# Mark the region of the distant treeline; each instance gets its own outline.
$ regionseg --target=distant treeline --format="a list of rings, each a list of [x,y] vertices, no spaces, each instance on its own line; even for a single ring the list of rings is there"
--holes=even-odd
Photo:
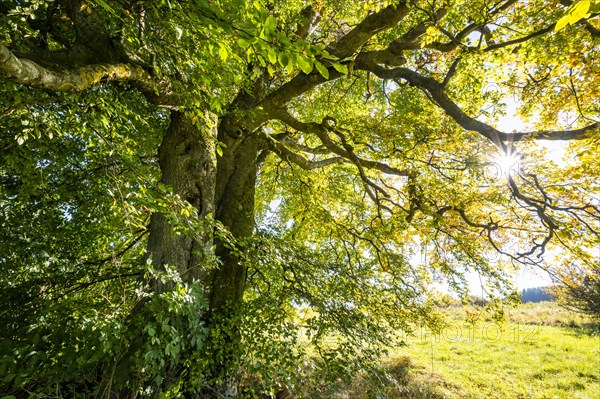
[[[529,288],[521,290],[521,300],[526,303],[531,302],[553,301],[555,299],[546,291],[548,287],[536,287],[534,288]]]

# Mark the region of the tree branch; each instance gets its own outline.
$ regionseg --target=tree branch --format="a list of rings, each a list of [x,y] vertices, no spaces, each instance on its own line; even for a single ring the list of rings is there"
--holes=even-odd
[[[408,14],[409,10],[404,0],[397,4],[393,4],[376,13],[370,14],[352,30],[327,48],[328,52],[338,58],[343,59],[351,56],[357,52],[369,39],[379,33],[395,26]],[[296,97],[327,81],[331,81],[339,78],[343,75],[333,68],[329,68],[329,79],[324,78],[320,73],[316,72],[309,74],[300,73],[289,81],[267,96],[261,104],[264,109],[273,109],[280,108]]]
[[[404,50],[417,50],[421,49],[421,44],[417,41],[421,36],[425,34],[428,26],[427,22],[423,22],[417,25],[404,35],[391,43],[386,50],[382,50],[382,52],[396,54]],[[444,52],[448,52],[454,50],[461,44],[463,39],[473,32],[478,30],[484,32],[487,28],[479,23],[471,23],[465,27],[455,35],[438,27],[450,40],[449,42],[434,42],[426,45],[425,48],[429,48]],[[487,15],[492,16],[508,9],[518,1],[516,0],[509,0],[492,10]],[[433,13],[432,17],[433,21],[438,20],[446,14],[446,8],[441,8]]]
[[[477,132],[489,139],[501,149],[506,150],[506,142],[515,142],[529,139],[538,140],[581,140],[589,137],[589,133],[598,128],[600,124],[594,123],[580,129],[559,131],[544,131],[513,133],[503,132],[466,114],[455,102],[450,99],[446,92],[443,84],[432,78],[424,76],[407,68],[387,69],[371,62],[364,56],[356,65],[355,68],[370,71],[382,79],[404,79],[410,84],[423,90],[430,95],[433,101],[439,106],[464,129]]]
[[[306,39],[316,28],[321,19],[321,14],[310,5],[309,5],[300,12],[299,21],[296,28],[295,34],[302,39]]]
[[[316,161],[311,161],[304,157],[292,151],[282,143],[278,141],[268,134],[265,134],[265,140],[268,147],[282,159],[295,164],[306,170],[312,170],[335,164],[340,164],[346,161],[341,157],[334,157]]]
[[[509,46],[518,44],[553,31],[555,23],[544,28],[519,38],[500,43],[491,44],[484,48],[483,51],[486,52]]]
[[[396,26],[410,11],[405,1],[402,1],[397,4],[392,4],[378,12],[369,15],[365,18],[353,29],[329,47],[328,50],[331,54],[341,59],[351,56],[372,37],[378,33]]]
[[[159,85],[141,66],[134,64],[99,64],[58,71],[48,69],[26,58],[18,58],[6,47],[0,43],[0,78],[5,78],[24,85],[50,90],[56,92],[80,92],[106,82],[129,82],[138,88],[147,96],[150,101],[159,105],[176,105],[175,97],[168,89],[165,84]],[[159,93],[160,88],[163,92]]]
[[[290,134],[286,132],[280,135],[273,136],[276,140],[292,150],[313,154],[328,154],[331,152],[322,145],[318,147],[312,147],[305,145],[300,144],[287,135]]]
[[[278,110],[275,117],[281,121],[286,123],[294,129],[303,132],[315,134],[331,152],[351,161],[354,163],[353,157],[348,150],[337,145],[330,138],[326,127],[328,120],[326,119],[322,124],[301,122],[293,117],[285,110]],[[410,176],[410,172],[406,170],[402,170],[380,162],[367,160],[360,158],[354,155],[362,166],[369,169],[374,169],[386,174],[406,177]]]

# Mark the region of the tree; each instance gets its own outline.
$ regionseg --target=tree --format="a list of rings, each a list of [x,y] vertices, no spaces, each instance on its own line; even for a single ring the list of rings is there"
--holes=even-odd
[[[30,0],[0,2],[1,147],[1,280],[6,289],[2,311],[3,390],[11,394],[37,393],[89,397],[235,397],[243,369],[268,384],[286,385],[295,372],[304,347],[297,345],[300,326],[317,360],[338,364],[337,372],[352,372],[353,358],[372,363],[398,329],[408,330],[416,322],[434,322],[430,283],[440,278],[465,295],[465,273],[472,269],[487,278],[490,293],[510,290],[503,264],[539,265],[546,248],[560,248],[587,265],[595,260],[588,249],[598,245],[599,210],[592,197],[598,189],[598,6],[554,32],[570,1],[417,1],[342,3],[263,2]],[[520,116],[531,119],[532,132],[504,132],[494,127],[509,95],[517,99]],[[563,167],[545,159],[534,143],[541,140],[567,141],[574,161]],[[519,163],[511,173],[491,173],[495,153]],[[337,336],[334,346],[324,342]]]
[[[596,319],[600,319],[600,271],[597,266],[593,268],[579,267],[575,264],[570,264],[561,269],[560,273],[557,277],[554,285],[550,287],[550,291],[560,304],[569,309],[579,312],[585,313]]]
[[[529,288],[522,290],[521,295],[521,300],[525,303],[531,302],[536,303],[546,301],[552,301],[553,299],[548,292],[548,287],[536,287],[534,288]]]

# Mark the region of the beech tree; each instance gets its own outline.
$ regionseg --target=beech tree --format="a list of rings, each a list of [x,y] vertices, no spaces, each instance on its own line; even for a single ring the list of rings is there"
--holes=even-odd
[[[375,363],[400,330],[408,331],[417,323],[436,323],[432,283],[442,282],[465,297],[467,273],[477,272],[485,279],[489,296],[504,297],[511,293],[509,268],[519,265],[546,267],[542,255],[552,248],[583,268],[597,260],[599,208],[593,193],[598,193],[599,41],[598,5],[589,1],[370,1],[358,2],[244,1],[0,0],[0,182],[0,279],[2,283],[0,389],[5,395],[75,397],[234,397],[253,382],[268,390],[300,383],[307,369],[326,365],[318,375],[324,382]],[[502,131],[497,124],[512,101],[528,131]],[[571,160],[558,165],[536,144],[541,141],[561,141]],[[495,166],[501,162],[517,165],[508,172]]]

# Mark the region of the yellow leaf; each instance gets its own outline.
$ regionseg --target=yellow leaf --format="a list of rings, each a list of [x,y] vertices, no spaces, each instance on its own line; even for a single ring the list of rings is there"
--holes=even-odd
[[[566,14],[558,20],[553,31],[557,32],[567,26],[575,23],[586,16],[590,7],[590,0],[580,0],[579,2],[575,3],[568,9]]]
[[[438,31],[436,27],[434,26],[429,26],[426,31],[426,34],[429,35],[435,35],[437,32]]]
[[[571,21],[570,23],[572,24],[578,21],[586,16],[590,7],[590,0],[581,0],[581,1],[574,5],[574,7],[570,14],[571,14]]]

